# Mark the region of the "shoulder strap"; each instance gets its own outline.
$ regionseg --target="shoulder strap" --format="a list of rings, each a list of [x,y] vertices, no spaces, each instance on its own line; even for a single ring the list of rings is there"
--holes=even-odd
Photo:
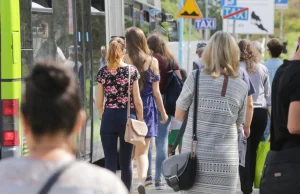
[[[225,97],[228,85],[228,76],[226,75],[224,75],[224,79],[222,88],[221,95],[223,97]]]
[[[130,116],[130,105],[131,101],[130,103],[131,97],[131,92],[130,88],[131,84],[131,78],[130,65],[128,65],[128,96],[127,111],[127,117],[129,120]]]
[[[197,70],[196,75],[195,87],[194,92],[195,92],[194,97],[194,106],[193,123],[193,141],[197,141],[198,140],[197,137],[197,118],[198,102],[198,92],[199,78],[200,70]]]
[[[150,69],[153,61],[153,55],[151,55],[151,60],[149,66]]]
[[[49,192],[62,173],[73,164],[75,163],[75,161],[71,161],[73,162],[70,162],[66,164],[61,167],[50,177],[46,183],[38,193],[39,194],[45,194],[49,193]]]
[[[197,141],[197,116],[198,98],[198,93],[199,77],[200,71],[198,70],[197,69],[196,74],[195,88],[194,93],[195,91],[194,100],[194,107],[193,124],[193,137],[192,137],[194,141]],[[173,146],[170,153],[174,152],[176,149],[180,141],[184,134],[186,127],[188,119],[188,116],[189,108],[186,113],[185,118],[182,124],[179,132],[177,136]]]
[[[174,71],[174,61],[169,59],[170,69],[170,71]]]

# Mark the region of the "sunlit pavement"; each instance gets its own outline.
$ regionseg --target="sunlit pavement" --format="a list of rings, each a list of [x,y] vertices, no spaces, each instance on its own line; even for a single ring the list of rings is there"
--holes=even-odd
[[[149,194],[180,194],[180,192],[174,192],[171,188],[166,185],[165,189],[163,190],[156,190],[154,184],[150,185],[151,186],[146,187],[146,193]],[[133,194],[137,194],[138,193],[136,187],[137,189],[137,184],[138,184],[136,163],[134,163],[133,176]],[[155,174],[155,149],[153,149],[153,158],[152,156],[153,163],[152,161],[153,169],[153,174]],[[237,194],[242,194],[242,192],[240,190],[240,186],[238,183],[237,188]],[[259,190],[255,188],[252,194],[259,194]],[[120,178],[120,171],[118,171],[118,175]],[[224,194],[226,194],[225,192]]]

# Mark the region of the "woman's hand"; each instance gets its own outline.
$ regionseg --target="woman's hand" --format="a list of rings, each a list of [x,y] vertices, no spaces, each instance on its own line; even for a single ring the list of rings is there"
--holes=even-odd
[[[244,134],[247,139],[250,135],[250,126],[244,125],[243,124]]]
[[[167,123],[168,119],[168,115],[166,113],[162,113],[162,121],[159,122],[162,124],[163,124]]]

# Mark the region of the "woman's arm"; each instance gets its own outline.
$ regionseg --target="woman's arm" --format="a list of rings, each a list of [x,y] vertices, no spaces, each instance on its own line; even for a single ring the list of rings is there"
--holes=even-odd
[[[134,103],[137,115],[138,120],[142,121],[144,120],[143,113],[143,105],[142,100],[140,94],[139,86],[138,84],[138,80],[135,80],[133,84],[133,95]]]
[[[181,93],[176,103],[177,106],[176,107],[175,118],[180,121],[183,122],[187,111],[190,106],[192,103],[194,96],[194,86],[196,81],[195,76],[196,78],[196,71],[193,71],[187,78],[185,82]]]
[[[185,118],[186,112],[186,111],[182,109],[178,106],[176,106],[175,118],[179,121],[183,122]]]
[[[250,133],[250,128],[252,120],[253,114],[253,100],[252,95],[251,95],[247,97],[247,104],[246,113],[246,117],[243,128],[244,130],[245,136],[248,137],[249,137]]]
[[[156,81],[152,83],[153,96],[154,96],[156,103],[161,114],[162,115],[162,119],[161,124],[165,124],[168,120],[168,115],[167,115],[163,104],[162,97],[160,91],[159,85],[159,81]],[[159,71],[158,62],[156,59],[153,59],[152,65],[152,69],[155,75],[159,75]]]
[[[104,109],[104,89],[102,84],[100,83],[98,83],[97,90],[98,90],[97,103],[97,107],[99,115],[99,119],[102,120],[102,116]]]

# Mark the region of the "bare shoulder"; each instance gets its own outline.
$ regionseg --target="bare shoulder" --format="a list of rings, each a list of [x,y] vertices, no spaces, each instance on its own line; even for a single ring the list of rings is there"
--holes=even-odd
[[[152,60],[152,64],[151,65],[153,70],[155,71],[159,71],[159,64],[157,59],[153,57]]]

